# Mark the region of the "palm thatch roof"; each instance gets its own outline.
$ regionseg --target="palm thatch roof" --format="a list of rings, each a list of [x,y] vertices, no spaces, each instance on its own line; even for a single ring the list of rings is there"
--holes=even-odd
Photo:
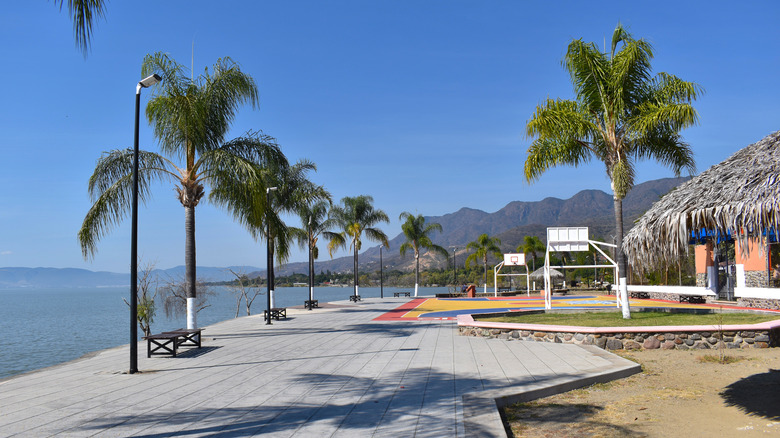
[[[780,130],[753,144],[741,149],[729,158],[679,186],[654,204],[638,221],[624,239],[623,248],[631,264],[639,270],[679,260],[680,255],[688,250],[689,241],[694,238],[699,239],[714,235],[729,235],[745,243],[749,238],[759,236],[770,230],[777,230],[780,223]],[[741,245],[745,252],[749,245]]]
[[[542,267],[529,274],[529,278],[533,280],[538,280],[544,278],[544,267]],[[550,275],[551,279],[557,280],[564,279],[564,275],[560,271],[550,268]]]

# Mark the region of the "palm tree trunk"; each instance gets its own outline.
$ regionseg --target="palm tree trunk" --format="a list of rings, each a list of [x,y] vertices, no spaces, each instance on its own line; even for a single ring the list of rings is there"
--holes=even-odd
[[[310,288],[309,299],[310,301],[314,299],[313,287],[314,269],[314,265],[313,250],[310,244],[309,249],[309,290]],[[311,311],[311,301],[309,309]]]
[[[484,288],[483,292],[486,293],[487,293],[487,259],[485,256],[484,263],[484,278],[483,285],[484,283]]]
[[[273,259],[274,253],[274,247],[273,243],[274,241],[273,237],[269,237],[270,258],[268,278],[269,283],[270,291],[271,308],[275,308],[275,275]]]
[[[353,266],[354,274],[354,282],[353,291],[354,291],[353,295],[355,296],[359,296],[358,289],[358,255],[357,246],[355,243],[354,248]]]
[[[415,253],[416,264],[415,277],[415,287],[414,296],[417,297],[418,295],[419,272],[419,254]]]
[[[618,284],[618,293],[621,298],[623,319],[631,319],[630,307],[628,299],[627,284],[627,267],[626,258],[622,247],[623,237],[623,225],[622,200],[616,196],[614,198],[614,205],[616,225],[616,251],[619,277]]]
[[[187,310],[187,329],[193,329],[197,328],[196,311],[196,258],[195,235],[195,206],[185,206],[185,276],[186,288]]]

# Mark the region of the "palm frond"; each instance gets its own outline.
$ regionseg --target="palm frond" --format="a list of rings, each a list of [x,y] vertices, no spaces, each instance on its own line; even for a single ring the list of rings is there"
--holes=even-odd
[[[88,212],[78,233],[78,237],[84,258],[88,259],[95,256],[98,241],[122,221],[132,208],[133,177],[132,173],[133,151],[128,149],[111,151],[100,158],[90,179],[88,189],[93,205]],[[166,163],[163,157],[151,152],[139,151],[138,196],[140,202],[144,204],[150,195],[150,187],[153,182],[176,176],[164,167]]]

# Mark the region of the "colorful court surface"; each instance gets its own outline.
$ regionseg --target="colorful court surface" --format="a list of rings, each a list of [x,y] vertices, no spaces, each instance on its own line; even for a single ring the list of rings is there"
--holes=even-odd
[[[456,319],[459,314],[492,313],[544,309],[544,299],[540,296],[522,297],[512,297],[448,298],[422,298],[414,299],[390,311],[375,319],[379,321],[395,321],[421,319]],[[572,309],[570,310],[617,308],[615,297],[607,295],[579,295],[577,296],[553,296],[552,301],[552,309]],[[640,299],[630,299],[630,304],[632,308],[649,307],[703,308],[718,308],[719,306],[703,304],[691,304],[662,300]]]

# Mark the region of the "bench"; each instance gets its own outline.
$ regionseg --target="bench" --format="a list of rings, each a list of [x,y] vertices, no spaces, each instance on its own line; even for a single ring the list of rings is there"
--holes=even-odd
[[[351,295],[350,297],[350,301],[356,302],[361,300],[361,299],[360,295]]]
[[[394,297],[398,297],[402,296],[409,297],[411,296],[411,292],[407,292],[409,291],[405,292],[395,292],[393,293]]]
[[[179,329],[172,331],[160,333],[142,337],[147,340],[147,357],[149,358],[153,355],[170,355],[176,358],[178,346],[193,346],[197,348],[201,348],[201,333],[203,329]]]
[[[644,299],[649,299],[650,297],[649,293],[647,292],[629,292],[629,297],[631,298]]]
[[[304,307],[310,310],[313,308],[318,308],[318,300],[305,300]]]
[[[286,313],[286,308],[271,308],[270,311],[270,318],[275,318],[273,319],[279,320],[282,318],[286,319],[287,318]],[[268,321],[269,319],[269,309],[265,309],[267,310],[264,310],[264,321]]]
[[[685,302],[692,304],[701,304],[706,303],[706,298],[702,295],[679,295],[679,301],[680,303]]]

